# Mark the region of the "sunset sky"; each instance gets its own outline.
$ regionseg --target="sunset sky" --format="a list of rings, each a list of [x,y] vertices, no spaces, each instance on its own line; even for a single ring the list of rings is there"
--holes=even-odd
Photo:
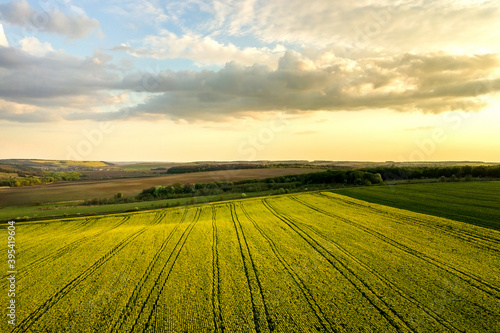
[[[476,160],[500,162],[500,6],[498,1],[464,0],[352,1],[304,0],[187,0],[177,1],[16,0],[0,2],[0,158],[32,158],[122,161],[271,160],[330,160],[397,161]]]

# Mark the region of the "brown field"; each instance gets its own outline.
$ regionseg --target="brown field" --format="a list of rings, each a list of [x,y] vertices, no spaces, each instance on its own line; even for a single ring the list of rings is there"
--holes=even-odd
[[[144,189],[159,185],[170,185],[177,182],[184,183],[204,183],[220,181],[235,181],[247,179],[260,179],[285,175],[310,173],[321,170],[304,168],[266,168],[259,169],[229,170],[168,175],[156,177],[94,181],[67,182],[25,187],[13,188],[0,188],[0,207],[27,205],[31,205],[37,202],[45,202],[43,203],[81,200],[95,198],[110,198],[116,193],[121,192],[125,196],[133,196],[138,194]]]

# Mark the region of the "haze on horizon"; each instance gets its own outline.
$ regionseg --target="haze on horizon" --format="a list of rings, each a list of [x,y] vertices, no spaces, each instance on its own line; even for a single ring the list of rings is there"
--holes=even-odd
[[[495,1],[481,0],[335,1],[263,0],[158,1],[154,0],[56,1],[13,0],[0,2],[0,158],[70,159],[116,161],[275,160],[430,161],[500,161],[500,112],[500,7]]]

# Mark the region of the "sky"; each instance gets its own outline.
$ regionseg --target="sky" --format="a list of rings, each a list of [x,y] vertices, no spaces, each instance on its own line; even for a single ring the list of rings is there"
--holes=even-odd
[[[116,0],[14,0],[0,2],[0,158],[61,159],[119,161],[234,161],[271,160],[436,161],[444,160],[500,162],[500,6],[496,0],[378,0],[309,0],[180,0]]]

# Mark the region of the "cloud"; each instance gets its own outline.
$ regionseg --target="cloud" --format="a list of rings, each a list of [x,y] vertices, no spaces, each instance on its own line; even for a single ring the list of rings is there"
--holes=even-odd
[[[102,52],[97,51],[90,57],[77,57],[69,55],[63,51],[53,51],[50,44],[40,42],[35,37],[24,38],[21,44],[22,49],[11,47],[0,47],[0,98],[5,102],[0,118],[19,121],[34,119],[49,121],[66,118],[67,114],[82,110],[96,114],[105,110],[115,107],[117,103],[114,91],[124,90],[121,72],[119,68],[112,64],[112,57]],[[25,111],[29,105],[29,113],[12,108],[15,103],[21,105]],[[11,103],[7,108],[6,103]]]
[[[45,122],[56,121],[58,116],[50,111],[24,104],[14,103],[0,99],[0,119],[16,122],[36,123]]]
[[[339,56],[360,58],[374,52],[384,51],[401,53],[408,52],[431,52],[441,50],[468,52],[476,52],[484,47],[490,52],[500,51],[499,46],[491,42],[500,39],[500,9],[496,1],[454,1],[414,0],[400,1],[384,0],[380,1],[322,0],[278,0],[270,1],[260,0],[224,1],[214,0],[204,2],[190,1],[182,5],[177,2],[170,3],[171,7],[178,8],[181,12],[176,15],[179,25],[190,28],[191,32],[212,35],[250,36],[266,43],[279,43],[318,49],[325,48],[334,48]],[[210,19],[196,23],[190,22],[190,9],[194,5],[209,15]]]
[[[9,45],[8,41],[4,32],[3,26],[4,25],[0,24],[0,46],[8,47]]]
[[[35,38],[25,38],[20,48],[0,46],[0,98],[6,103],[17,103],[24,106],[23,112],[4,105],[0,118],[16,121],[27,121],[31,117],[40,121],[51,121],[55,119],[78,120],[86,119],[101,120],[138,118],[151,120],[170,119],[191,121],[220,120],[280,110],[289,113],[302,114],[315,111],[346,111],[386,109],[402,112],[438,113],[453,110],[478,111],[488,105],[488,97],[500,90],[500,54],[461,55],[444,52],[406,53],[399,55],[361,58],[356,60],[337,56],[331,51],[320,53],[286,51],[273,66],[258,64],[247,65],[236,62],[228,62],[220,70],[180,71],[167,70],[154,73],[125,71],[113,64],[113,57],[99,50],[89,57],[73,57],[62,51],[54,51],[50,45]],[[132,101],[132,96],[141,96]],[[125,50],[129,45],[121,45]]]
[[[106,2],[111,4],[110,5],[107,10],[111,15],[117,15],[127,20],[137,22],[132,26],[141,25],[151,25],[160,27],[164,23],[171,20],[171,15],[166,13],[162,6],[157,3],[159,1],[151,0],[113,0],[113,1]]]
[[[27,53],[31,55],[38,56],[43,56],[47,54],[47,53],[54,52],[54,50],[49,42],[40,42],[37,38],[33,37],[26,37],[20,41],[20,45],[22,50]]]
[[[163,115],[170,118],[191,120],[220,118],[254,112],[262,112],[285,109],[289,112],[326,111],[380,109],[389,109],[402,112],[412,112],[437,113],[453,110],[477,111],[488,105],[484,97],[500,90],[500,57],[495,54],[464,56],[451,55],[443,53],[432,53],[420,55],[408,54],[386,58],[368,58],[355,61],[330,56],[311,59],[297,53],[289,51],[280,59],[278,69],[260,65],[246,66],[230,62],[219,71],[185,72],[164,71],[154,77],[153,92],[157,93],[145,102],[127,110],[128,116]],[[129,77],[124,81],[133,83],[137,78]]]
[[[199,65],[223,65],[228,62],[235,61],[247,65],[253,65],[257,59],[259,63],[264,64],[274,65],[278,59],[279,55],[283,54],[285,48],[277,46],[274,50],[264,47],[260,48],[252,47],[240,48],[231,43],[223,44],[208,36],[203,37],[199,35],[187,34],[180,36],[168,31],[163,30],[160,35],[154,36],[148,36],[144,39],[143,46],[135,48],[125,44],[112,48],[116,51],[124,51],[136,57],[147,57],[157,59],[162,59],[185,58],[192,60]]]
[[[43,11],[37,10],[31,7],[29,3],[25,0],[19,0],[0,4],[0,19],[4,22],[30,29],[63,35],[70,39],[76,39],[83,38],[91,32],[99,27],[99,22],[95,19],[91,19],[84,15],[65,14],[58,9]]]

